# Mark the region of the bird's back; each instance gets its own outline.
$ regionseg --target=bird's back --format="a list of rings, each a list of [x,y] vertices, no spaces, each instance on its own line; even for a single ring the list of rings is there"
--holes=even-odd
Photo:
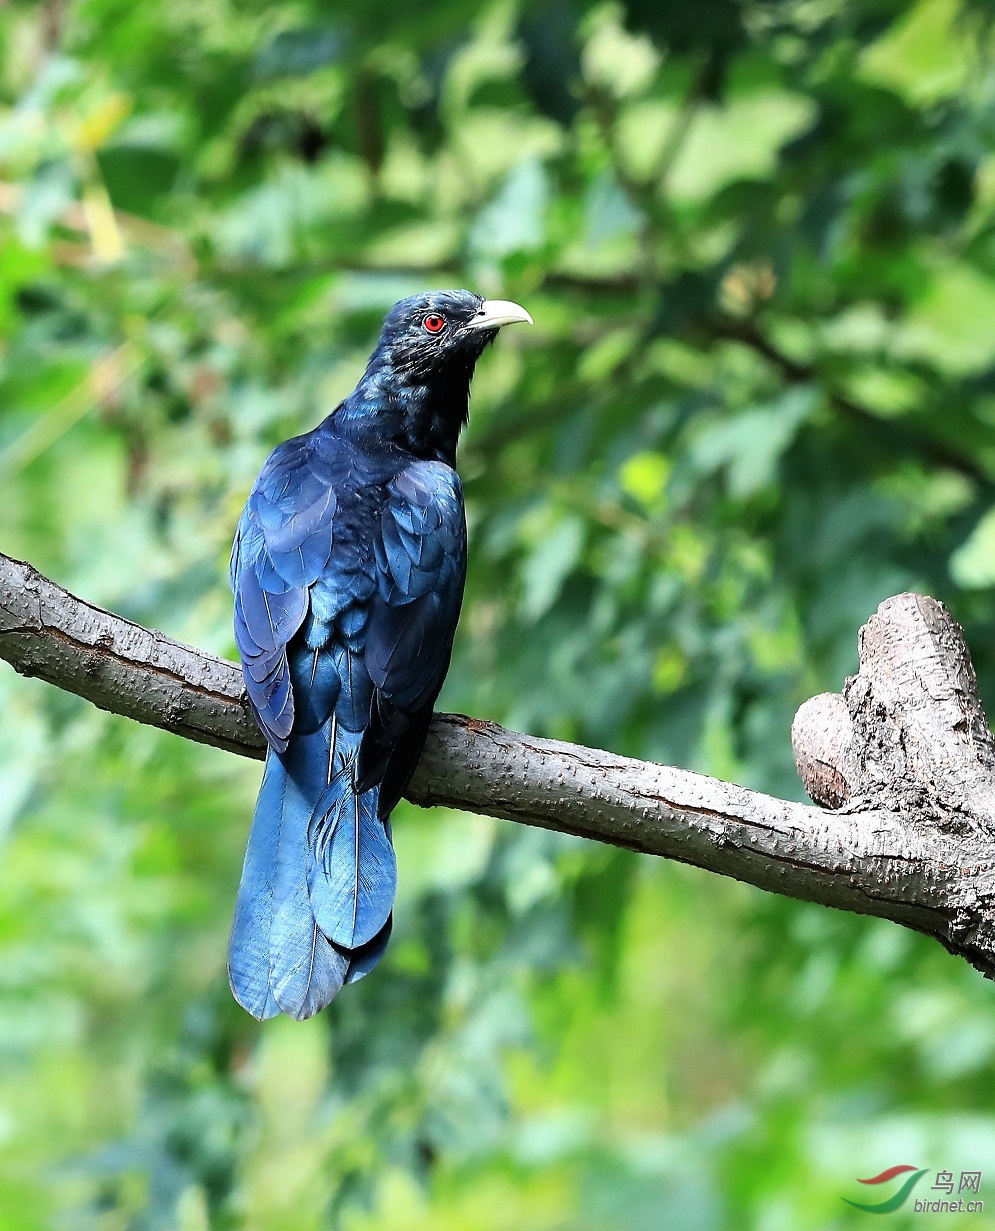
[[[420,460],[396,446],[371,448],[337,431],[334,415],[312,432],[286,442],[271,453],[248,499],[233,549],[232,580],[236,598],[236,634],[249,696],[270,746],[239,893],[229,953],[229,971],[236,998],[258,1018],[282,1011],[304,1018],[324,1006],[344,983],[360,977],[376,964],[388,940],[397,877],[388,819],[414,768],[448,664],[465,575],[465,533],[461,489],[455,471],[438,460]]]

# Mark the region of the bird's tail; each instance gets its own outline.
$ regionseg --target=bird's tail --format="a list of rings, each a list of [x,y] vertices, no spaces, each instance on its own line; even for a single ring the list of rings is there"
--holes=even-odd
[[[252,1015],[263,1020],[282,1011],[297,1019],[308,1018],[329,1004],[343,985],[363,977],[378,964],[389,938],[397,872],[388,821],[377,819],[378,786],[359,793],[355,788],[359,735],[337,727],[334,717],[318,730],[292,738],[286,754],[269,751],[250,832],[229,946],[228,972],[234,997]]]

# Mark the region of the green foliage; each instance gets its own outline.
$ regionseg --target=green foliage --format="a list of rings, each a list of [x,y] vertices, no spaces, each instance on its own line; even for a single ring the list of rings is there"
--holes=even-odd
[[[460,284],[527,304],[538,326],[504,336],[480,365],[462,459],[471,528],[471,575],[445,707],[798,796],[787,733],[796,704],[855,668],[855,631],[884,597],[909,587],[942,596],[966,625],[985,692],[995,701],[995,154],[995,79],[986,6],[954,0],[775,0],[360,3],[13,1],[0,11],[0,544],[88,598],[217,652],[231,653],[225,559],[241,502],[269,446],[317,421],[356,381],[388,304],[413,289]],[[395,828],[402,877],[394,941],[383,966],[316,1021],[254,1024],[229,1001],[224,945],[258,768],[129,724],[6,671],[0,674],[0,1219],[9,1231],[390,1228],[755,1231],[856,1226],[855,1180],[896,1164],[983,1171],[995,1155],[995,1007],[991,986],[932,944],[892,926],[780,900],[703,873],[485,819],[402,807]]]

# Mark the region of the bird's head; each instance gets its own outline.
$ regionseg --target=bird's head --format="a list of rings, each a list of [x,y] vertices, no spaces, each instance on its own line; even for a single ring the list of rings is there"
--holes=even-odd
[[[398,376],[419,384],[452,368],[471,369],[502,326],[516,322],[533,323],[530,314],[523,308],[509,301],[489,300],[467,290],[444,290],[417,294],[396,303],[385,319],[376,353],[388,362]]]
[[[467,290],[442,290],[417,294],[396,303],[386,317],[376,348],[357,391],[359,405],[351,398],[342,407],[347,417],[354,419],[363,404],[372,409],[380,432],[400,441],[419,455],[452,458],[455,454],[456,441],[467,416],[469,387],[476,362],[502,326],[519,322],[532,324],[530,313],[516,303],[486,299]]]

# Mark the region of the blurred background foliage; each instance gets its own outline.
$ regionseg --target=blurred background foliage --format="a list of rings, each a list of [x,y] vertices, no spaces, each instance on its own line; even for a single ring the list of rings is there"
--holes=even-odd
[[[324,416],[359,376],[386,307],[413,290],[459,284],[526,303],[538,325],[503,337],[480,365],[462,457],[472,541],[468,596],[443,705],[524,729],[682,765],[797,799],[787,732],[796,704],[854,670],[856,630],[884,597],[909,587],[942,596],[967,628],[988,703],[995,703],[995,76],[989,6],[952,0],[461,1],[318,0],[2,0],[0,16],[0,550],[25,558],[82,596],[217,652],[232,654],[225,561],[241,502],[269,447]],[[480,1231],[792,1230],[857,1226],[855,1180],[897,1163],[983,1173],[982,1198],[995,1182],[995,999],[991,985],[933,944],[892,926],[772,897],[702,872],[483,818],[401,808],[395,828],[402,877],[394,940],[383,967],[316,1020],[255,1024],[230,1002],[223,969],[227,931],[259,767],[114,718],[4,669],[0,678],[0,1219],[5,1231],[417,1229]],[[983,1218],[899,1214],[892,1226],[980,1226]]]

